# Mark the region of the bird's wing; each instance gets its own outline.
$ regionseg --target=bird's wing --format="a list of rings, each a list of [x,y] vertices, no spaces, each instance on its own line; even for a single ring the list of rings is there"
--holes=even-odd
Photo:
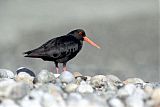
[[[45,44],[44,48],[45,46],[45,49],[44,50],[46,55],[55,59],[57,59],[65,57],[70,55],[75,52],[78,52],[79,48],[79,44],[77,40],[73,37],[72,36],[70,37],[66,36],[62,36],[57,38],[56,39],[54,42],[54,43],[49,42]]]
[[[25,52],[23,53],[27,55],[24,57],[32,57],[37,58],[41,58],[41,57],[46,55],[45,52],[46,48],[50,46],[54,46],[55,44],[55,42],[56,38],[54,38],[50,40],[41,46],[35,49]]]

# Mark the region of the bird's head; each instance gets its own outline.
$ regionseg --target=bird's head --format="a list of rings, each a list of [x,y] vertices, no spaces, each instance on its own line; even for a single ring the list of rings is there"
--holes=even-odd
[[[67,34],[70,35],[71,35],[78,39],[78,40],[85,41],[92,45],[93,46],[98,47],[96,48],[100,48],[100,46],[99,46],[87,37],[84,30],[80,29],[75,29],[77,30],[74,30]]]

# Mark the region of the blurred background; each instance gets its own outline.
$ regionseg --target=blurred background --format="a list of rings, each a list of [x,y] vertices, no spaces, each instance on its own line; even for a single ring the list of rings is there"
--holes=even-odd
[[[74,29],[80,28],[85,30],[89,38],[94,41],[101,46],[100,50],[86,43],[84,45],[82,50],[77,56],[77,57],[68,62],[68,67],[71,72],[78,71],[85,75],[108,74],[113,74],[119,77],[123,80],[130,77],[136,77],[141,78],[146,81],[160,81],[160,75],[158,59],[158,51],[159,47],[158,42],[158,0],[78,0],[80,1],[72,0],[64,1],[60,0],[0,0],[0,68],[9,69],[13,71],[20,67],[26,67],[38,73],[40,70],[45,69],[55,72],[54,63],[50,62],[45,62],[40,59],[36,59],[24,58],[22,54],[25,51],[38,47],[50,39],[59,36],[63,35]]]

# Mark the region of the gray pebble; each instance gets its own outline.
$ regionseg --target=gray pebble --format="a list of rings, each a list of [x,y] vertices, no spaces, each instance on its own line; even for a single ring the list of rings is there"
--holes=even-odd
[[[126,98],[128,96],[132,95],[136,89],[136,86],[132,84],[128,84],[126,85],[122,88],[117,91],[117,95],[121,98]]]
[[[21,107],[13,101],[14,100],[9,99],[5,99],[1,101],[0,107]]]
[[[100,88],[108,85],[107,84],[106,76],[102,75],[97,75],[93,77],[92,77],[90,81],[91,81],[91,83],[92,87],[96,88]]]
[[[59,79],[60,79],[62,83],[70,83],[75,81],[75,77],[74,76],[71,72],[67,71],[64,71],[60,74]]]
[[[25,84],[20,82],[16,83],[15,81],[11,80],[3,80],[5,81],[0,81],[0,96],[2,96],[6,98],[10,98],[16,100],[23,98],[26,94],[27,95],[30,89],[28,85]]]
[[[144,101],[143,100],[138,98],[135,96],[131,96],[127,97],[125,101],[126,103],[126,107],[144,107]]]
[[[128,83],[134,84],[139,83],[144,84],[145,83],[142,79],[138,78],[129,78],[124,81],[122,82],[125,84],[130,84]]]
[[[29,85],[31,86],[29,87],[33,87],[33,85],[34,77],[25,72],[20,72],[15,76],[15,80],[18,82],[23,82]]]
[[[14,73],[11,71],[7,69],[0,69],[0,78],[14,78]]]
[[[113,75],[106,75],[107,83],[108,87],[107,90],[117,90],[119,88],[123,87],[124,84],[122,82],[117,76]]]
[[[54,83],[56,78],[55,77],[53,73],[46,70],[42,70],[37,76],[37,81],[41,83],[49,83],[50,82]]]
[[[150,97],[155,101],[155,105],[156,105],[160,104],[160,88],[156,88],[153,92],[152,96]]]
[[[160,82],[150,82],[152,83],[147,83],[146,82],[145,87],[146,85],[151,87],[154,88],[160,88]]]
[[[125,107],[125,106],[121,100],[117,98],[113,98],[108,101],[108,102],[111,107]]]
[[[69,101],[67,102],[72,102],[70,101],[76,102],[82,100],[82,95],[79,93],[70,93],[67,100]]]
[[[93,93],[94,90],[93,89],[90,85],[83,81],[82,81],[78,87],[77,90],[77,92],[82,93]]]
[[[72,84],[67,84],[64,90],[69,93],[74,92],[75,92],[78,86],[77,84],[71,83]]]

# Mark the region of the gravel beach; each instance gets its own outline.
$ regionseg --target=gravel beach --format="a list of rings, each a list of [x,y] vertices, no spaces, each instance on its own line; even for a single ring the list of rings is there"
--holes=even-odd
[[[160,82],[146,82],[139,78],[130,78],[123,80],[121,80],[117,77],[113,75],[96,75],[94,76],[84,75],[79,72],[73,72],[65,71],[60,74],[55,74],[46,70],[41,70],[37,75],[32,71],[27,68],[22,67],[17,69],[16,74],[9,70],[5,69],[0,69],[0,107],[76,107],[133,107],[160,107]]]

